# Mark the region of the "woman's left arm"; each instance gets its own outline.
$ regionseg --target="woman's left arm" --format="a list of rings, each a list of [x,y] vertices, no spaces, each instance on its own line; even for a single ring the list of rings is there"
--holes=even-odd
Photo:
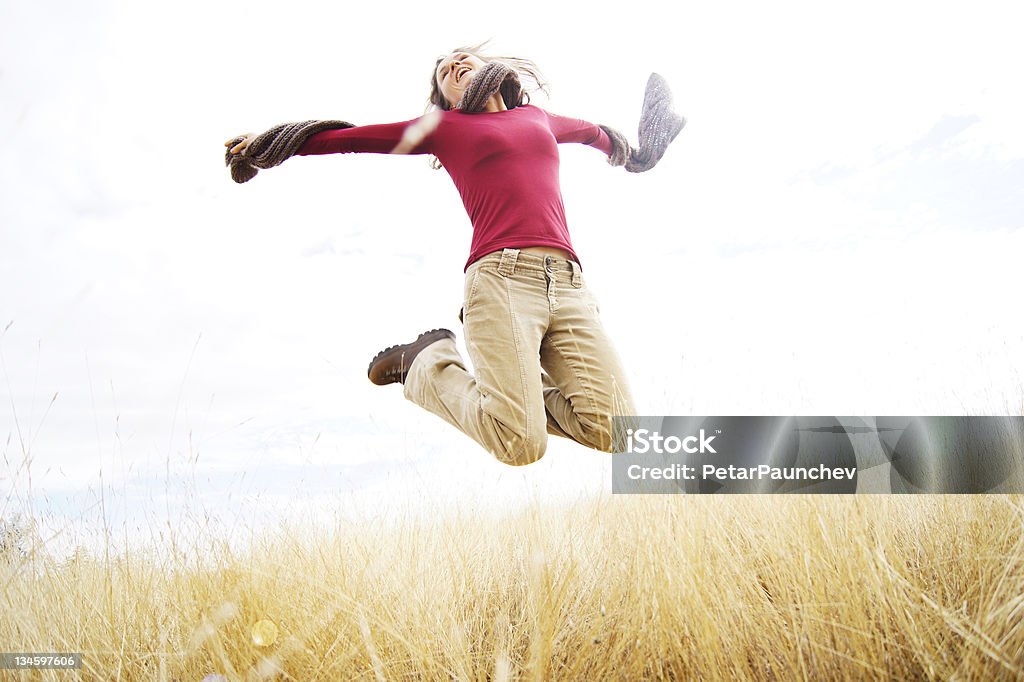
[[[583,120],[557,115],[542,109],[548,118],[549,126],[558,143],[580,143],[588,145],[600,150],[610,156],[613,150],[612,141],[604,131],[597,125]]]

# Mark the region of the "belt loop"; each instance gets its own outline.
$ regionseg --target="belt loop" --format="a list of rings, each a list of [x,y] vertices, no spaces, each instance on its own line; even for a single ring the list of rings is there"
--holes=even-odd
[[[570,261],[571,266],[572,270],[572,286],[575,288],[582,288],[582,282],[581,269],[579,264],[575,261]]]
[[[505,248],[507,249],[503,249],[501,258],[497,272],[503,276],[509,276],[514,274],[516,264],[519,253],[518,249]]]

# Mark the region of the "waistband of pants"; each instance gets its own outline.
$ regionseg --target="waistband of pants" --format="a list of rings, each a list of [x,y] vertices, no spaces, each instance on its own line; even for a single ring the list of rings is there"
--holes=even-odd
[[[579,286],[581,279],[581,267],[576,261],[555,256],[543,255],[525,252],[512,248],[507,248],[500,251],[494,252],[481,258],[471,266],[497,265],[498,274],[508,275],[523,271],[552,274],[565,273],[570,275],[574,285]]]

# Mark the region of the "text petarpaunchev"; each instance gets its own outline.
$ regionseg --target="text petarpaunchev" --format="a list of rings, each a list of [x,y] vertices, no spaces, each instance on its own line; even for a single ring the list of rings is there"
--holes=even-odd
[[[699,467],[700,476],[697,475],[698,467],[684,464],[674,464],[666,466],[644,466],[636,463],[627,467],[627,476],[633,480],[696,480],[700,479],[720,481],[753,480],[852,480],[856,474],[856,467],[827,467],[820,464],[815,467],[777,467],[764,464],[751,467],[740,467],[733,465],[723,467],[707,464]]]

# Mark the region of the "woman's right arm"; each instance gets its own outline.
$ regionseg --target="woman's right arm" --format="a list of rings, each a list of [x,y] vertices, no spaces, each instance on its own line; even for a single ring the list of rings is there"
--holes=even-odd
[[[295,154],[300,155],[311,155],[335,153],[360,153],[423,154],[433,152],[431,134],[436,128],[440,120],[439,112],[431,112],[419,118],[397,123],[368,125],[326,130],[309,137]],[[253,133],[247,133],[227,140],[224,144],[232,155],[244,154],[250,143],[260,135]]]
[[[312,136],[298,150],[297,155],[310,155],[336,153],[372,153],[423,154],[432,152],[432,140],[431,135],[440,119],[429,114],[423,117],[396,123],[369,125],[323,131]]]

